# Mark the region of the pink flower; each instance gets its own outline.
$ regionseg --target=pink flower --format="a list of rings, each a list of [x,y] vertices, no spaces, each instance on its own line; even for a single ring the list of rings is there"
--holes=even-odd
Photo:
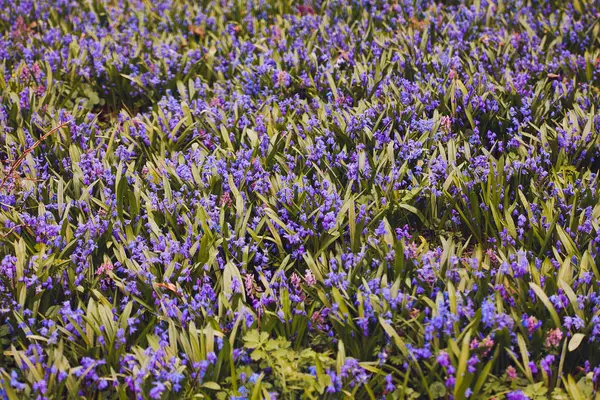
[[[96,272],[96,275],[101,275],[105,274],[106,275],[113,270],[113,265],[110,263],[104,263],[99,266]]]
[[[440,125],[443,131],[446,132],[450,132],[452,123],[451,118],[448,116],[444,116],[441,118],[441,122]]]
[[[257,285],[253,274],[245,274],[243,278],[244,279],[244,283],[245,289],[248,294],[249,298],[254,298],[256,293],[257,291],[258,293],[258,287]]]
[[[536,331],[539,326],[537,318],[533,316],[530,316],[527,320],[527,330],[529,335],[531,335]]]
[[[494,340],[488,337],[487,337],[483,339],[482,340],[479,345],[479,348],[484,350],[482,354],[485,356],[489,353],[491,349],[494,345]]]
[[[562,339],[563,335],[562,331],[558,328],[551,330],[547,334],[545,343],[547,347],[557,347],[560,343]]]
[[[305,274],[305,280],[307,285],[310,286],[317,284],[316,279],[312,273],[312,271],[308,270]]]
[[[290,281],[295,290],[300,290],[301,280],[300,276],[295,272],[291,275]]]
[[[517,377],[516,369],[512,366],[509,366],[506,370],[507,377],[512,380],[516,379]]]

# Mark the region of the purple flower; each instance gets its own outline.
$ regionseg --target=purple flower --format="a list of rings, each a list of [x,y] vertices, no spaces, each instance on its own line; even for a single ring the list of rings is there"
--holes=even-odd
[[[552,368],[556,357],[553,355],[547,355],[547,356],[543,358],[540,362],[541,367],[548,375],[552,375]]]
[[[396,387],[393,382],[393,377],[391,374],[387,374],[385,378],[386,385],[385,386],[385,391],[386,393],[390,393],[395,391]]]
[[[166,388],[165,385],[161,382],[157,381],[153,383],[153,388],[149,391],[150,398],[155,399],[160,399],[162,396],[163,390],[164,392]]]
[[[450,360],[449,354],[447,352],[441,351],[438,355],[436,359],[440,366],[447,368],[451,365]]]
[[[19,382],[17,373],[14,369],[12,372],[11,370],[11,378],[10,383],[11,387],[19,391],[24,390],[26,387],[26,385],[20,382]]]
[[[508,400],[529,400],[530,398],[524,394],[521,390],[517,390],[509,393],[506,395]]]

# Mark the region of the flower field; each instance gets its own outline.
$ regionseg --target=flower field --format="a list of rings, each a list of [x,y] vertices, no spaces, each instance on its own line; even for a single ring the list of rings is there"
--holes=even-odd
[[[596,0],[390,0],[196,0],[0,0],[0,399],[18,399],[557,399],[600,399],[600,2]]]

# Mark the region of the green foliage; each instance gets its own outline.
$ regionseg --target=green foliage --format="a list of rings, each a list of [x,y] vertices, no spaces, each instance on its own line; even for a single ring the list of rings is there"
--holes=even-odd
[[[60,4],[0,0],[7,11],[0,16],[0,311],[0,392],[5,398],[176,399],[426,399],[507,398],[521,393],[532,399],[584,399],[598,397],[600,298],[599,106],[600,27],[597,2],[522,1],[375,2],[207,1],[83,1]]]

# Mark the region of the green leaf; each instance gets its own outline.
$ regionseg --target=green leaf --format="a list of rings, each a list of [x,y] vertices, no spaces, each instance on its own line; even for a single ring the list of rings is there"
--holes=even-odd
[[[572,336],[572,337],[569,342],[568,346],[568,350],[571,352],[575,351],[580,345],[582,341],[585,337],[585,335],[581,333],[577,333]]]
[[[554,307],[548,297],[543,290],[539,286],[532,282],[530,282],[529,285],[534,291],[538,297],[546,307],[546,308],[550,314],[556,328],[557,327],[561,327],[560,319]]]
[[[471,330],[468,330],[462,340],[462,345],[459,356],[459,359],[456,376],[456,382],[455,386],[454,393],[455,398],[462,399],[464,396],[465,387],[464,389],[462,384],[465,379],[465,375],[467,370],[467,366],[470,355],[470,344]]]
[[[443,398],[446,394],[446,387],[444,383],[438,381],[433,383],[430,387],[430,392],[433,399]]]

